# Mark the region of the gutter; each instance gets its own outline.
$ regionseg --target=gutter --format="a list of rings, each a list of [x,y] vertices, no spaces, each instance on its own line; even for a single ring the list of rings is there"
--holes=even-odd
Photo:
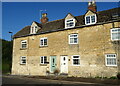
[[[80,28],[93,26],[105,24],[115,22],[119,22],[120,20],[120,19],[116,20],[113,20],[111,21],[98,23],[90,25],[86,25],[78,26],[71,28],[64,29],[66,28],[61,29],[51,30],[43,32],[42,32],[35,34],[30,34],[24,35],[13,37],[13,39],[17,38],[30,36],[37,35],[45,34],[55,32],[67,30],[75,29]]]

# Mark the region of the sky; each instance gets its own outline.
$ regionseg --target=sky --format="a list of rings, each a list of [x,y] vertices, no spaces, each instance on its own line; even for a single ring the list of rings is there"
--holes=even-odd
[[[32,22],[35,21],[40,23],[41,13],[40,9],[41,10],[45,10],[47,11],[42,11],[42,13],[47,13],[48,15],[49,21],[52,21],[65,18],[65,16],[69,13],[70,13],[75,16],[85,15],[83,14],[85,14],[87,10],[88,4],[87,2],[2,2],[2,39],[9,40],[10,42],[11,38],[11,34],[7,32],[12,31],[13,33],[13,35],[19,31],[26,26],[31,25]],[[118,7],[118,2],[96,2],[97,7],[97,11],[101,11],[110,9]]]

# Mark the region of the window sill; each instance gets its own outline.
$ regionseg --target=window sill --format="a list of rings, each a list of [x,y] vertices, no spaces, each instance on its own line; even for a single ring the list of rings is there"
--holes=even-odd
[[[26,50],[28,48],[20,48],[20,50]]]
[[[117,65],[106,65],[106,67],[117,67]]]
[[[21,64],[19,65],[27,65],[25,64],[19,63]]]
[[[47,66],[47,64],[40,64],[40,66]]]
[[[79,65],[71,65],[74,66],[81,66]]]
[[[39,48],[42,48],[47,47],[49,46],[39,46]]]

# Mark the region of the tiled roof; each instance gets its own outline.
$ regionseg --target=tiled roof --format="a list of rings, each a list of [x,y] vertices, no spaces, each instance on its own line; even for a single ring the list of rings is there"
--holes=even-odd
[[[42,24],[35,22],[38,26],[42,28],[43,29],[41,29],[36,33],[38,34],[42,32],[50,31],[55,30],[64,29],[65,25],[64,27],[64,19],[58,19],[60,20],[51,21],[44,24]],[[118,14],[120,19],[120,8],[113,8],[113,9],[102,11],[97,12],[97,23],[100,23],[109,21],[113,20],[113,17],[112,16],[117,14],[117,16]],[[14,37],[18,37],[28,35],[30,34],[30,26],[27,26],[25,27],[14,35]],[[75,16],[75,18],[77,21],[76,26],[80,26],[85,25],[85,21],[84,16],[86,15],[83,15],[79,16]]]

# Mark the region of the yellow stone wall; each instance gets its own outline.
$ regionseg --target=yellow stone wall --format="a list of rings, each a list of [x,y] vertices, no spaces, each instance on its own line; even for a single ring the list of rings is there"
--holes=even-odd
[[[110,30],[112,27],[112,23],[108,23],[108,24],[99,25],[86,27],[68,30],[61,31],[57,32],[48,33],[39,35],[35,35],[26,37],[16,38],[14,40],[13,53],[12,72],[13,75],[46,75],[46,71],[47,69],[50,70],[50,63],[46,65],[41,65],[40,62],[40,56],[47,56],[47,59],[49,63],[50,61],[50,56],[54,56],[53,55],[57,56],[57,67],[60,71],[60,56],[65,55],[69,56],[68,57],[68,75],[71,76],[86,77],[105,76],[109,77],[110,76],[115,76],[118,71],[118,67],[107,67],[105,64],[105,54],[118,53],[115,49],[112,42],[111,43],[110,34]],[[79,43],[78,44],[70,45],[68,42],[68,35],[73,33],[78,33],[78,39]],[[73,66],[71,56],[74,55],[80,55],[80,66]],[[43,37],[47,37],[48,41],[48,46],[46,47],[40,47],[40,38],[42,38]],[[28,44],[28,45],[27,49],[23,50],[20,49],[21,44],[21,40],[27,40]],[[21,65],[20,62],[20,56],[26,56],[27,58],[27,64],[25,65]],[[115,27],[118,27],[119,23],[117,22],[115,22]]]

